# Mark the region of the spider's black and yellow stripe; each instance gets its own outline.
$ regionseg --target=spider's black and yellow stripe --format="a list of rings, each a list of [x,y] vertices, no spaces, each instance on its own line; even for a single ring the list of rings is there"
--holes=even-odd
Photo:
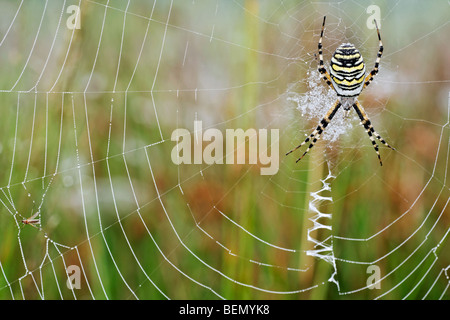
[[[337,48],[332,57],[330,65],[330,75],[334,88],[339,96],[350,97],[354,97],[359,95],[362,89],[366,71],[363,59],[359,51],[350,43],[344,43]]]
[[[344,43],[338,47],[332,57],[330,65],[330,75],[327,71],[324,65],[323,58],[322,42],[325,26],[326,17],[324,17],[318,45],[319,61],[318,71],[319,71],[323,80],[336,91],[338,98],[334,106],[330,108],[315,130],[299,145],[285,154],[287,155],[298,149],[310,141],[309,146],[303,154],[296,162],[300,161],[309,151],[313,147],[340,107],[342,106],[347,113],[352,106],[358,115],[364,128],[369,136],[380,163],[382,165],[378,144],[375,139],[377,139],[386,146],[394,150],[374,129],[369,118],[362,107],[356,99],[363,89],[367,87],[372,81],[374,77],[378,72],[379,65],[383,49],[380,33],[376,20],[374,20],[377,29],[377,33],[379,41],[379,50],[374,67],[368,75],[365,75],[365,65],[362,57],[359,51],[350,43]]]

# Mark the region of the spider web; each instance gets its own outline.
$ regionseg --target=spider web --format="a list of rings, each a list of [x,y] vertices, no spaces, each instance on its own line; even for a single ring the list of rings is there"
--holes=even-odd
[[[368,137],[354,112],[346,119],[340,110],[316,146],[296,165],[296,153],[284,158],[284,153],[301,142],[333,104],[337,96],[319,80],[315,55],[323,15],[328,15],[323,47],[326,62],[340,42],[352,42],[361,52],[370,71],[379,47],[375,30],[367,28],[369,2],[225,1],[26,1],[1,3],[0,47],[2,119],[0,147],[3,172],[0,184],[0,298],[5,299],[338,299],[448,299],[450,279],[449,230],[450,184],[448,174],[450,136],[449,49],[446,37],[449,31],[448,3],[428,3],[400,1],[381,4],[381,33],[385,48],[378,77],[359,98],[377,130],[397,151],[380,148],[384,166],[379,165]],[[170,157],[176,143],[170,138],[175,129],[185,128],[197,139],[193,121],[202,121],[203,130],[249,129],[279,130],[279,155],[279,171],[273,175],[260,175],[261,164],[174,164]],[[80,30],[67,27],[72,4],[81,10]],[[71,285],[73,270],[78,270],[79,288]],[[38,225],[22,223],[37,212]]]

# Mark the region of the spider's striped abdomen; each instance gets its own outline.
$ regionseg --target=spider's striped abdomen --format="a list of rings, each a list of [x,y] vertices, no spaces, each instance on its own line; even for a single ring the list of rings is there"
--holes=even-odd
[[[362,57],[359,51],[350,43],[344,43],[338,47],[332,57],[330,65],[330,75],[333,82],[333,86],[339,96],[353,97],[359,95],[362,89],[365,76],[365,65]]]

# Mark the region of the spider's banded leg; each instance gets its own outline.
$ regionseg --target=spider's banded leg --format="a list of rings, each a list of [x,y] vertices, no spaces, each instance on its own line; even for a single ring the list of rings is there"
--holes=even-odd
[[[286,153],[286,155],[288,155],[294,151],[298,149],[308,142],[311,141],[310,145],[300,158],[296,160],[296,162],[300,161],[309,151],[315,144],[336,113],[339,108],[340,108],[341,104],[338,100],[333,107],[329,109],[329,110],[322,120],[320,122],[316,129],[299,145],[297,147]]]
[[[382,163],[381,158],[379,152],[378,146],[376,142],[374,137],[375,137],[379,140],[385,145],[393,150],[396,150],[386,142],[374,129],[372,125],[370,120],[362,107],[358,101],[356,101],[353,105],[353,107],[361,120],[361,124],[363,125],[367,132],[374,148],[376,152],[381,166],[382,166]]]
[[[373,80],[374,77],[378,72],[379,65],[383,51],[383,45],[381,39],[380,33],[376,20],[374,19],[375,24],[377,31],[379,42],[379,49],[375,63],[374,67],[371,72],[367,75],[364,81],[364,84],[363,89],[367,87]]]
[[[395,150],[395,148],[391,146],[376,132],[371,124],[370,120],[364,110],[360,103],[357,100],[353,106],[358,114],[361,120],[363,125],[365,124],[362,122],[365,122],[372,134],[386,146],[393,150]]]
[[[324,66],[323,55],[322,46],[322,42],[325,25],[326,16],[324,16],[324,18],[321,32],[318,45],[319,61],[318,72],[322,75],[321,78],[331,87],[332,87],[332,83],[331,78]]]
[[[322,133],[329,123],[341,105],[338,100],[333,107],[329,110],[325,116],[320,122],[316,129],[311,133],[309,137],[308,137],[299,145],[290,151],[285,154],[288,155],[303,146],[303,145],[311,140],[313,140],[315,136],[320,136],[321,132]]]

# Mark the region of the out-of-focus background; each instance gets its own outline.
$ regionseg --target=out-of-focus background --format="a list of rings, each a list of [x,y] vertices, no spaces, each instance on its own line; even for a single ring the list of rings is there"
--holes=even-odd
[[[79,1],[0,1],[0,166],[0,299],[449,299],[450,254],[448,236],[450,228],[449,130],[450,54],[450,7],[446,1],[274,1],[241,0]],[[336,97],[316,78],[317,62],[315,56],[324,15],[328,17],[323,42],[326,67],[337,45],[351,41],[362,53],[369,73],[378,53],[378,41],[372,20],[378,20],[384,47],[379,74],[359,98],[376,129],[397,151],[380,146],[383,167],[379,165],[370,140],[353,111],[344,121],[341,110],[327,129],[339,133],[333,140],[324,136],[299,163],[294,162],[306,148],[285,157],[285,153],[300,143],[315,127]],[[232,152],[247,151],[244,164],[174,163],[177,143],[171,139],[176,128],[189,130],[183,137],[194,151],[196,142],[207,129],[223,134],[223,159],[226,163],[226,129],[242,129],[268,133],[269,143],[258,147],[259,157],[268,147],[277,173],[263,176],[264,161],[251,162],[251,147],[233,147]],[[202,121],[202,132],[194,129],[194,121]]]

